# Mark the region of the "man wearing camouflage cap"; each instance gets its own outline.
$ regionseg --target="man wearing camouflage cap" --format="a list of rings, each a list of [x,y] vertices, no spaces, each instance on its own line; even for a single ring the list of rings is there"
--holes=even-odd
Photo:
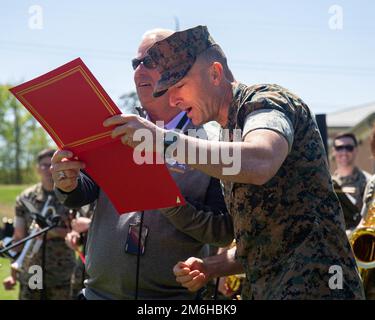
[[[237,247],[225,254],[204,259],[190,258],[184,262],[180,262],[173,268],[177,281],[192,291],[197,290],[212,278],[244,271],[247,277],[241,297],[249,299],[364,299],[363,290],[349,242],[346,237],[342,211],[332,185],[327,163],[327,158],[315,119],[308,107],[301,99],[282,87],[268,84],[248,86],[236,81],[228,67],[225,55],[209,34],[205,26],[198,27],[175,33],[151,47],[148,52],[157,64],[161,77],[155,88],[154,96],[161,95],[168,90],[171,105],[186,111],[195,125],[214,120],[220,124],[229,141],[211,142],[201,142],[195,138],[179,134],[174,134],[175,147],[187,151],[174,154],[166,152],[167,156],[221,179],[226,203],[234,221]],[[135,147],[138,143],[131,138],[137,129],[148,128],[155,136],[163,134],[167,138],[170,133],[135,117],[122,115],[113,117],[105,121],[104,126],[116,125],[112,137],[122,136],[122,142]],[[221,152],[219,161],[215,163],[213,153],[229,149],[233,153],[239,150],[240,170],[229,175],[224,173],[227,166]],[[194,146],[196,154],[208,152],[208,163],[200,163],[188,152]],[[234,138],[239,128],[241,132],[239,141]],[[170,208],[163,211],[167,213],[178,209]]]

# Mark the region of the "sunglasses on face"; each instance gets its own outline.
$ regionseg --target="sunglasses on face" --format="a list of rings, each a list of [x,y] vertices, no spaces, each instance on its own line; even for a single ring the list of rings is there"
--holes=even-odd
[[[154,69],[156,68],[156,64],[152,59],[151,57],[147,55],[141,59],[137,59],[137,58],[132,59],[132,66],[134,71],[141,63],[143,64],[145,68],[150,69]]]
[[[345,151],[343,150],[350,152],[352,152],[353,151],[355,147],[352,145],[342,145],[338,146],[334,146],[334,149],[339,152],[341,151]]]

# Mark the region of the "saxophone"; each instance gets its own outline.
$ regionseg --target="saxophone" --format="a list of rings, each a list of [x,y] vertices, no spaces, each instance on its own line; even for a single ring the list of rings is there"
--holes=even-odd
[[[367,282],[368,270],[375,267],[375,196],[373,196],[365,217],[362,223],[352,233],[349,238],[362,280],[365,286]]]
[[[24,258],[30,254],[31,259],[40,249],[43,240],[41,239],[34,238],[27,241],[24,246],[20,254],[17,259],[11,264],[11,268],[19,272],[23,270]],[[49,195],[46,201],[40,214],[44,218],[46,218],[49,211],[52,216],[56,214],[56,209],[48,204],[52,201],[52,195]],[[36,219],[34,219],[31,224],[29,228],[29,235],[33,235],[39,231],[36,221]],[[28,209],[31,213],[35,213],[35,209],[31,203],[27,200],[23,199],[23,202]]]

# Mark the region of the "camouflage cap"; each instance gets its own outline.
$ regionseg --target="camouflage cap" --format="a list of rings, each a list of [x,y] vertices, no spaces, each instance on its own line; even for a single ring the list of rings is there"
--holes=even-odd
[[[193,65],[198,55],[216,43],[210,35],[206,26],[197,26],[197,27],[174,33],[170,36],[162,40],[155,43],[148,51],[148,53],[157,65],[157,70],[160,72],[161,76],[154,89],[154,96],[158,97],[162,95],[167,91],[169,87],[175,84],[185,76]]]

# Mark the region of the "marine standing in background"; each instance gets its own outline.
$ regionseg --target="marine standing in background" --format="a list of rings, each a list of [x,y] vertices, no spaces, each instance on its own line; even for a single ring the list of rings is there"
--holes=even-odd
[[[29,279],[34,273],[29,273],[29,268],[34,265],[42,266],[42,247],[34,254],[29,250],[25,258],[21,270],[11,269],[11,275],[3,281],[5,289],[10,290],[15,286],[17,279],[20,283],[19,300],[41,300],[43,292],[46,300],[70,300],[70,280],[75,263],[75,258],[74,251],[67,246],[64,239],[68,231],[68,209],[61,204],[56,197],[53,191],[53,182],[50,170],[51,160],[55,150],[48,149],[40,152],[37,157],[37,172],[40,177],[40,182],[35,185],[28,188],[19,195],[16,200],[13,241],[15,242],[22,239],[28,235],[30,226],[33,220],[30,212],[25,205],[23,201],[28,201],[41,213],[49,196],[51,200],[48,205],[54,207],[57,213],[61,218],[59,226],[49,231],[47,235],[44,277],[43,287],[45,291],[38,289],[31,289],[29,286]],[[18,250],[22,250],[21,245]]]
[[[347,232],[348,233],[357,226],[361,219],[360,212],[363,204],[362,200],[366,185],[370,177],[369,173],[358,168],[355,164],[358,151],[358,143],[354,134],[350,133],[344,133],[336,136],[333,141],[333,155],[337,168],[332,177],[335,186],[335,190],[339,198],[343,210]]]

